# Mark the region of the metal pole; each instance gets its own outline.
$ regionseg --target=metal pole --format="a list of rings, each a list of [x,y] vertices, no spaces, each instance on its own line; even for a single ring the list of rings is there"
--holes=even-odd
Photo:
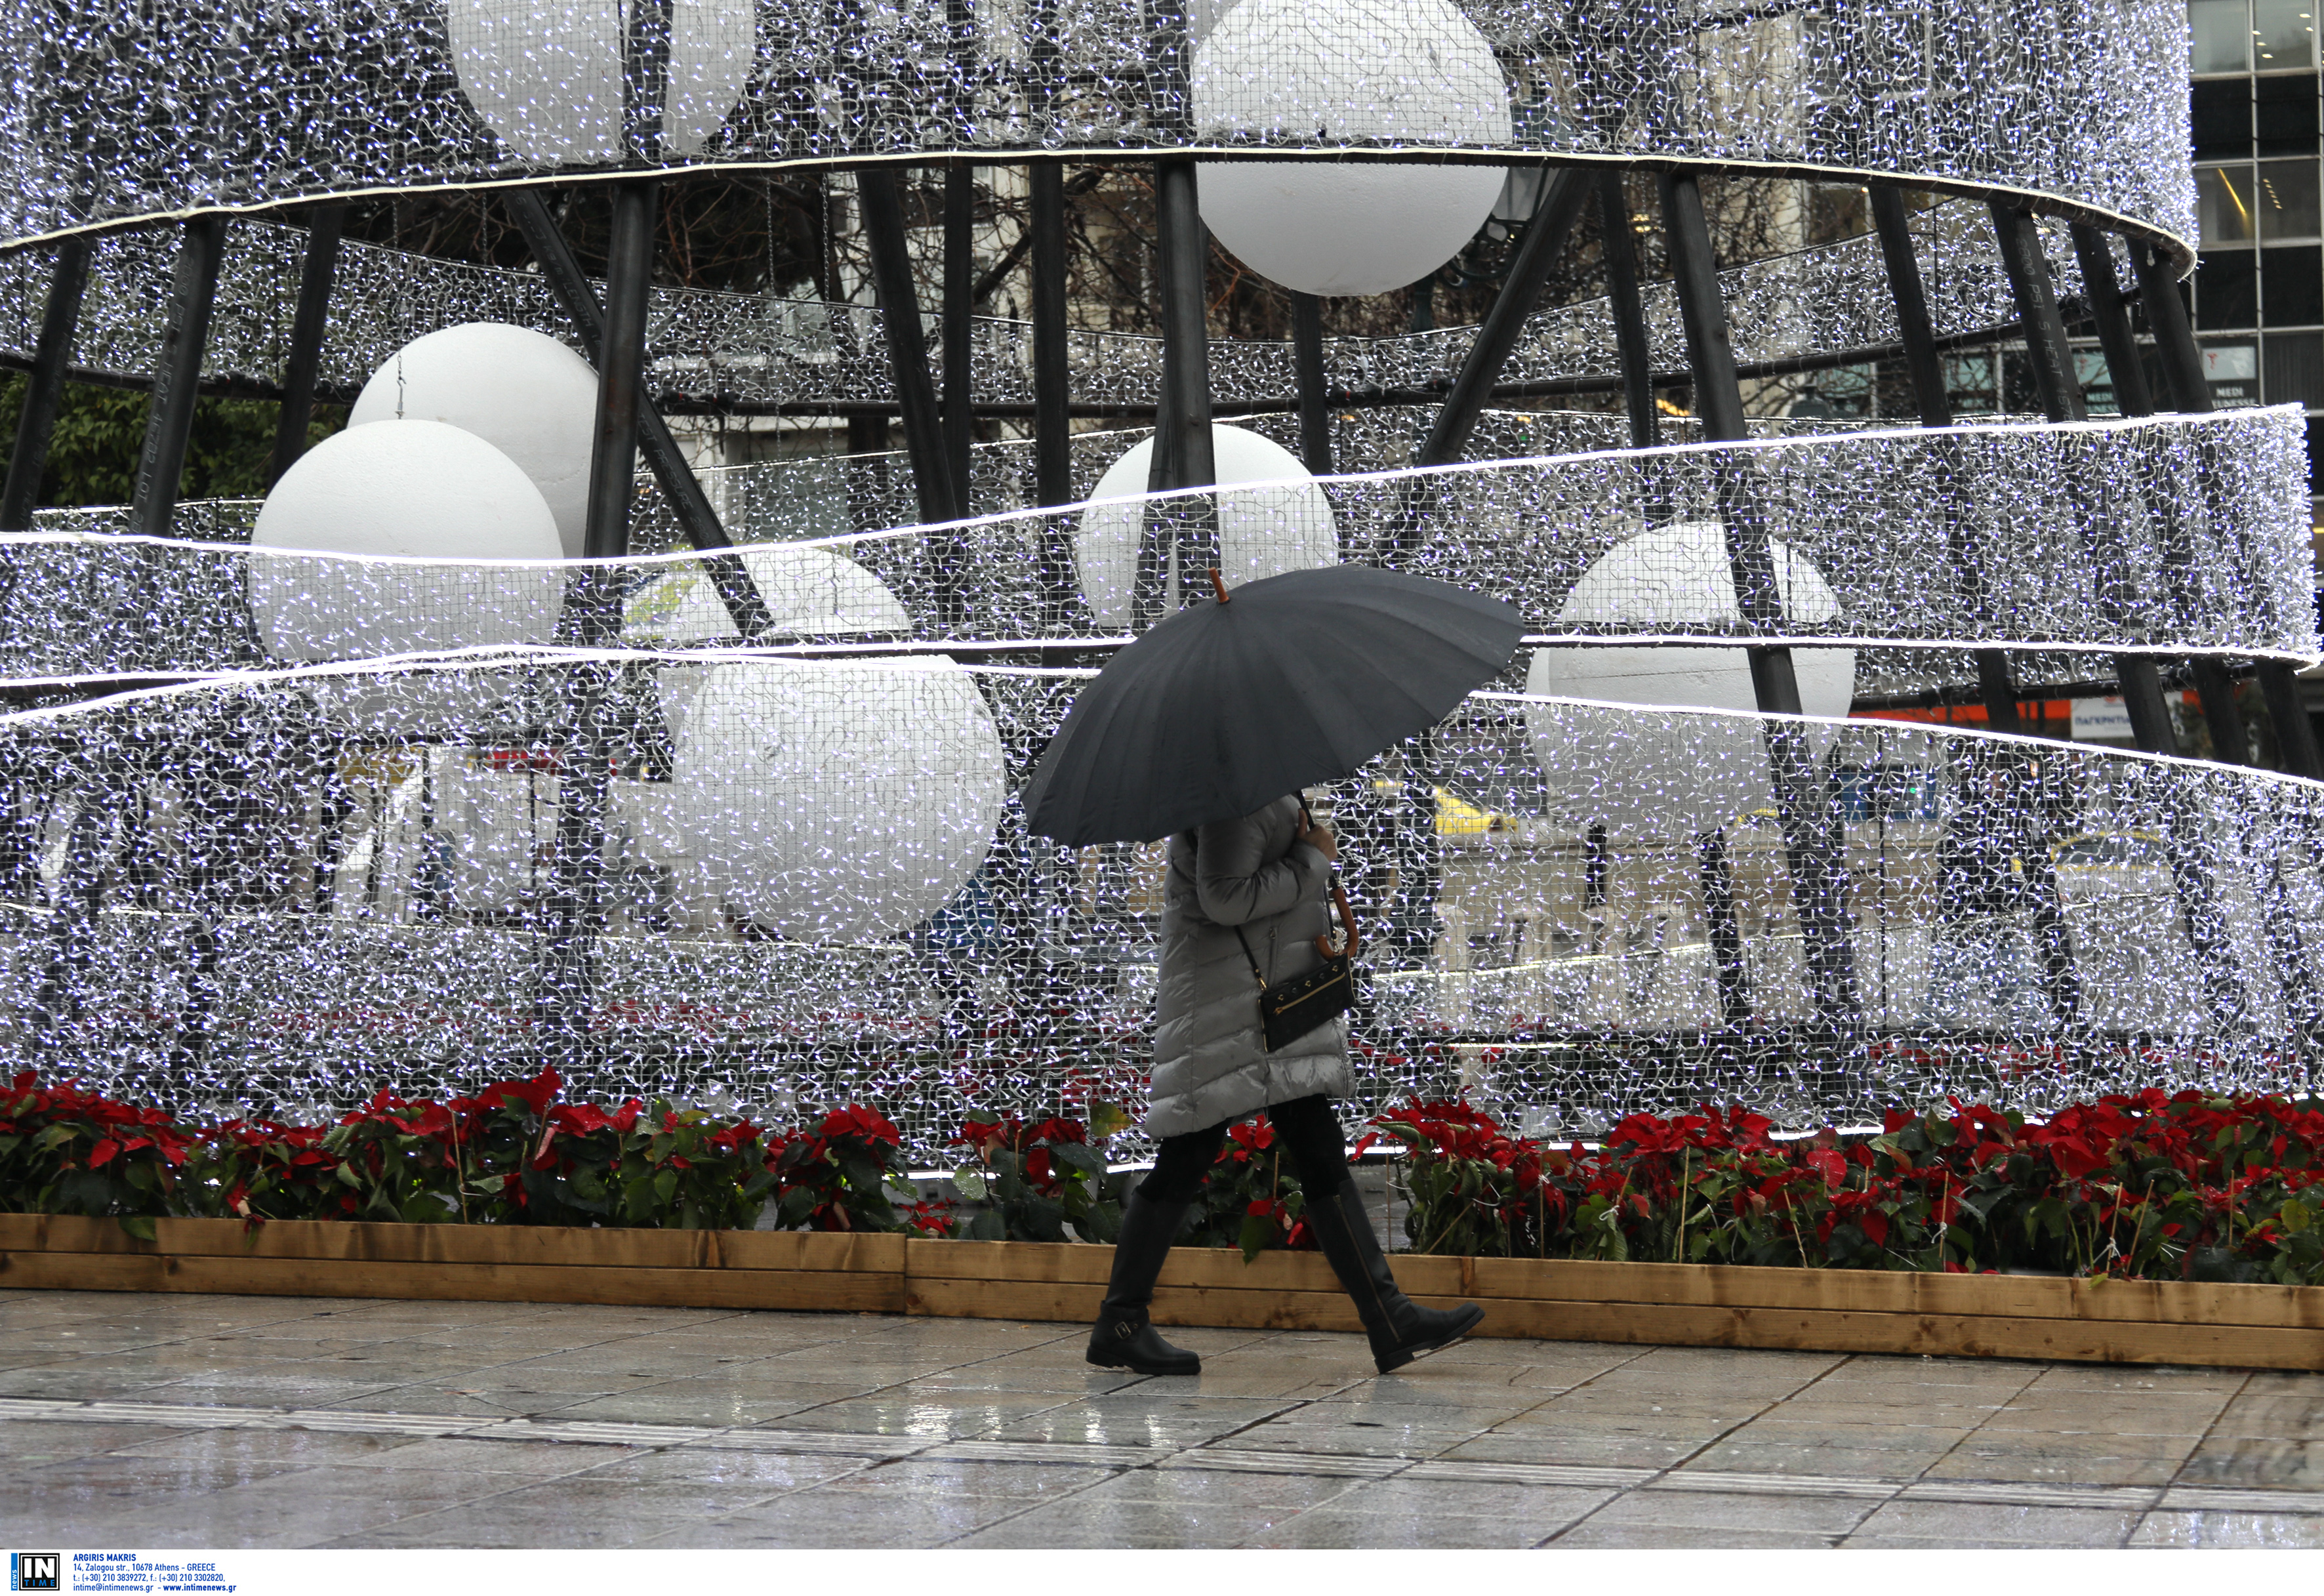
[[[1295,291],[1290,293],[1293,321],[1294,364],[1303,463],[1312,475],[1323,477],[1334,474],[1332,430],[1328,402],[1320,300],[1316,296]]]
[[[1873,187],[1869,194],[1922,426],[1950,429],[1955,420],[1933,333],[1903,194],[1892,186]],[[2046,831],[2037,820],[2034,828],[2040,858],[2033,862],[2026,890],[2043,963],[2044,992],[2055,1013],[2070,1019],[2080,1009],[2080,991],[2047,850]],[[1991,730],[2024,735],[2006,650],[1975,650],[1980,692]],[[1981,554],[1964,515],[1950,516],[1953,556],[1962,585],[1980,618],[1987,613]],[[2030,792],[2039,770],[2012,766]]]
[[[2127,419],[2152,415],[2155,408],[2136,346],[2107,235],[2087,224],[2071,224],[2070,234],[2119,411]],[[2247,765],[2253,763],[2246,730],[2236,705],[2232,677],[2216,657],[2193,656],[2186,661],[2200,702],[2217,761]],[[2168,515],[2167,507],[2153,506]]]
[[[1415,463],[1423,466],[1453,464],[1462,458],[1476,420],[1518,340],[1566,236],[1591,195],[1591,180],[1581,169],[1561,168],[1544,187],[1499,295],[1479,328]]]
[[[641,178],[614,187],[609,250],[606,311],[587,502],[585,558],[613,559],[627,556],[630,514],[634,497],[639,422],[641,414],[658,181]],[[597,614],[594,606],[581,634],[584,642],[598,643],[618,628],[618,614]]]
[[[2153,333],[2172,409],[2183,413],[2209,413],[2216,409],[2201,359],[2168,258],[2149,245],[2132,239],[2129,247],[2147,328]],[[2286,771],[2313,780],[2324,780],[2324,750],[2320,750],[2292,667],[2280,660],[2259,664],[2256,673],[2276,735],[2280,757]]]
[[[1738,918],[1734,904],[1732,872],[1726,855],[1723,831],[1713,830],[1697,834],[1695,840],[1699,878],[1704,899],[1707,937],[1711,952],[1722,1022],[1729,1029],[1747,1029],[1752,1016],[1749,981]]]
[[[1870,199],[1916,405],[1923,428],[1950,428],[1954,420],[1903,195],[1893,186],[1880,185],[1870,189]],[[2006,650],[1974,650],[1980,692],[1991,730],[2006,733],[2023,734]],[[1956,573],[1978,613],[1984,615],[1988,597],[1983,577],[1982,553],[1965,516],[1956,513],[1949,517]]]
[[[2080,386],[2073,381],[2070,347],[2034,219],[1995,200],[1989,204],[2004,261],[2021,314],[2045,414],[2053,424],[2087,419]],[[2218,907],[2208,861],[2198,853],[2191,819],[2175,801],[2167,803],[2160,816],[2170,867],[2190,941],[2197,951],[2213,1007],[2223,1021],[2229,1012],[2245,1012],[2246,999],[2233,946]],[[2117,654],[2114,662],[2135,735],[2144,752],[2174,755],[2181,752],[2154,663],[2143,656]]]
[[[78,235],[64,240],[58,247],[42,320],[0,502],[0,530],[30,530],[41,494],[41,483],[72,354],[91,250],[88,238]]]
[[[1848,880],[1844,860],[1831,845],[1840,820],[1831,788],[1795,720],[1771,718],[1761,722],[1773,788],[1819,1015],[1831,1029],[1853,1030],[1860,1018],[1848,927]],[[1748,428],[1708,226],[1695,175],[1683,171],[1662,174],[1661,198],[1693,381],[1695,409],[1708,440],[1736,441],[1748,438]],[[1722,462],[1719,498],[1730,570],[1744,622],[1752,630],[1779,629],[1784,620],[1762,508],[1742,462]],[[1757,706],[1766,717],[1794,716],[1803,713],[1789,649],[1770,647],[1748,650]]]
[[[1650,333],[1645,315],[1626,174],[1609,166],[1596,172],[1595,184],[1609,291],[1631,446],[1646,450],[1661,446],[1660,418],[1653,383]],[[1740,1030],[1749,1025],[1752,998],[1742,931],[1735,908],[1732,873],[1721,830],[1712,830],[1695,835],[1697,872],[1722,1022],[1728,1029]],[[1648,527],[1668,521],[1671,513],[1666,495],[1650,475],[1645,485],[1642,519]]]
[[[1206,486],[1216,482],[1209,383],[1205,290],[1209,235],[1199,211],[1194,162],[1188,159],[1157,162],[1157,237],[1163,337],[1170,357],[1167,364],[1171,488]],[[1198,502],[1179,505],[1175,512],[1177,590],[1169,602],[1181,606],[1194,596],[1210,591],[1205,573],[1221,563],[1215,503],[1205,494]]]
[[[957,520],[960,513],[945,451],[939,410],[927,355],[925,337],[895,175],[886,168],[870,168],[857,174],[863,226],[870,251],[875,295],[882,316],[921,521],[932,525]]]
[[[223,254],[226,218],[206,215],[185,223],[176,261],[168,319],[155,368],[151,405],[133,497],[130,530],[165,538],[171,531],[198,401],[198,386]]]
[[[587,359],[601,364],[605,343],[604,317],[597,295],[537,189],[508,190],[503,197],[525,237],[546,284],[573,323]],[[641,386],[637,413],[637,445],[692,547],[706,552],[733,548],[699,480],[687,463],[659,411]],[[706,571],[742,639],[757,638],[772,625],[772,618],[740,556],[704,561]]]
[[[1073,500],[1071,392],[1067,318],[1068,258],[1062,165],[1042,161],[1029,171],[1036,503],[1046,507],[1065,504]],[[1058,518],[1043,521],[1045,596],[1051,623],[1061,623],[1077,603],[1079,590],[1070,529]]]
[[[613,684],[613,669],[593,660],[564,669],[565,750],[561,762],[547,940],[535,1009],[546,1031],[563,1033],[579,1046],[595,1003],[594,942],[604,927],[604,880],[611,759],[607,709]],[[589,560],[616,560],[627,555],[643,380],[659,182],[650,178],[627,181],[613,188],[605,308],[583,554]],[[622,589],[613,571],[592,565],[569,577],[562,632],[583,646],[605,646],[621,633]]]
[[[1640,288],[1635,235],[1630,219],[1626,178],[1621,169],[1608,167],[1597,173],[1597,193],[1609,287],[1626,409],[1634,448],[1657,447],[1660,443],[1659,416],[1652,381],[1651,347]]]
[[[2168,256],[2139,240],[2129,240],[2128,247],[2138,284],[2142,309],[2154,342],[2172,408],[2182,413],[2208,413],[2216,410],[2201,359]]]
[[[1625,173],[1609,167],[1597,173],[1597,192],[1609,291],[1625,406],[1633,448],[1655,448],[1662,444],[1659,407],[1653,382],[1651,341],[1640,289],[1637,248]],[[1647,526],[1667,523],[1673,516],[1667,491],[1668,473],[1660,465],[1645,467],[1640,515]]]
[[[1168,374],[1174,487],[1207,485],[1216,481],[1213,446],[1204,290],[1209,234],[1200,217],[1194,161],[1176,159],[1157,163],[1157,217],[1163,337],[1175,357]]]
[[[1037,502],[1043,505],[1065,504],[1073,499],[1071,456],[1070,384],[1067,315],[1067,261],[1063,170],[1056,162],[1042,162],[1030,170],[1031,274]]]
[[[944,209],[943,432],[945,453],[953,482],[954,503],[962,515],[971,512],[971,484],[973,321],[970,306],[973,283],[973,175],[971,168],[956,163],[946,171]]]
[[[316,206],[309,215],[309,237],[302,257],[300,288],[293,318],[290,347],[269,477],[270,484],[279,481],[306,449],[322,345],[346,212],[344,201]]]
[[[2135,341],[2107,235],[2086,223],[2070,224],[2070,234],[2084,281],[2086,302],[2093,319],[2121,414],[2126,417],[2150,416],[2156,409],[2136,347]]]
[[[1691,172],[1663,175],[1662,200],[1693,385],[1696,413],[1706,441],[1745,441],[1748,431],[1719,281],[1718,271],[1697,180]],[[1738,473],[1730,470],[1721,480],[1720,497],[1738,601],[1747,623],[1759,628],[1781,625],[1782,607],[1763,520]],[[1757,703],[1762,713],[1795,715],[1803,712],[1788,649],[1749,650]]]
[[[2047,261],[2033,217],[1997,198],[1988,205],[2005,269],[2019,309],[2030,361],[2046,418],[2054,424],[2087,420],[2087,410],[2079,383],[2074,379],[2070,348]],[[2180,749],[2153,661],[2128,653],[2114,655],[2114,664],[2137,745],[2145,752],[2175,755]]]
[[[2041,400],[2052,422],[2085,421],[2087,411],[2080,386],[2074,377],[2070,346],[2055,295],[2055,287],[2034,220],[2030,215],[1996,198],[1987,204],[2006,274],[2020,313],[2022,329]]]

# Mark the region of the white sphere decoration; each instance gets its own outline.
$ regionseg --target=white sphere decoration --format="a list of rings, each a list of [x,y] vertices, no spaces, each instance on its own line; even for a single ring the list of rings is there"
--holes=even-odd
[[[623,40],[626,8],[619,0],[448,0],[447,20],[457,79],[471,104],[519,160],[536,164],[605,161],[623,159]],[[756,51],[753,0],[672,0],[667,98],[663,122],[666,152],[678,157],[697,154],[724,121],[745,88]]]
[[[726,909],[791,940],[831,943],[871,940],[901,934],[952,899],[984,861],[1005,799],[1005,765],[999,733],[971,675],[951,660],[882,660],[831,662],[752,661],[713,668],[683,718],[670,784],[622,785],[650,853],[681,872],[685,897],[722,901]]]
[[[1212,435],[1217,484],[1236,490],[1218,494],[1221,571],[1231,586],[1293,570],[1339,563],[1336,523],[1324,492],[1297,458],[1266,438],[1236,427],[1213,424]],[[1093,503],[1084,513],[1073,541],[1079,585],[1095,617],[1102,625],[1127,626],[1132,619],[1138,550],[1145,507],[1136,503]],[[1153,441],[1150,438],[1122,455],[1101,477],[1091,497],[1100,501],[1145,494],[1150,477]],[[1205,577],[1194,573],[1199,589],[1208,591]]]
[[[1757,722],[1708,716],[1650,716],[1618,709],[1537,705],[1527,709],[1528,732],[1557,807],[1574,824],[1604,824],[1618,832],[1675,837],[1711,831],[1775,805],[1762,732]],[[1590,565],[1560,609],[1560,623],[1646,632],[1738,619],[1740,613],[1721,524],[1698,521],[1649,529],[1627,539]],[[1527,693],[1656,708],[1757,709],[1745,650],[1730,647],[1563,647],[1536,650],[1528,670]],[[1853,697],[1854,653],[1849,649],[1804,648],[1792,651],[1803,714],[1845,716]],[[1768,546],[1785,617],[1799,625],[1830,623],[1840,613],[1836,595],[1812,562],[1772,538]],[[1812,726],[1808,742],[1819,757],[1831,742],[1832,727]]]
[[[816,546],[757,545],[741,550],[742,563],[768,609],[777,634],[837,636],[911,632],[912,622],[901,601],[871,571],[832,550]],[[702,559],[687,558],[668,562],[660,575],[638,589],[625,601],[624,635],[641,643],[672,645],[736,638],[737,629]]]
[[[294,464],[266,497],[253,532],[249,583],[253,613],[262,642],[273,658],[299,662],[355,660],[481,646],[549,642],[559,614],[564,589],[558,529],[548,506],[526,474],[498,449],[467,431],[434,420],[405,420],[350,429],[322,441]],[[540,562],[514,566],[413,563],[421,561]],[[302,554],[390,558],[386,559],[296,558]]]
[[[1198,138],[1208,143],[1240,135],[1265,140],[1392,143],[1416,146],[1507,145],[1514,135],[1507,85],[1488,41],[1449,0],[1240,0],[1204,38],[1194,52],[1191,88]],[[1201,162],[1196,174],[1201,214],[1222,244],[1257,272],[1290,289],[1319,295],[1371,295],[1413,283],[1449,261],[1483,226],[1504,186],[1506,170],[1499,166],[1383,165],[1311,161]]]
[[[349,429],[400,419],[445,422],[473,433],[509,457],[530,476],[554,515],[564,556],[580,558],[586,550],[586,496],[592,454],[598,383],[595,372],[578,354],[545,334],[502,323],[470,323],[431,332],[404,346],[369,378],[349,415]]]

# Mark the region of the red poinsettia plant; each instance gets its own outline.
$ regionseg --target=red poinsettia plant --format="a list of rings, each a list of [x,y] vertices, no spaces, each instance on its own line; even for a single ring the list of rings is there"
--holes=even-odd
[[[1031,1121],[1009,1114],[973,1113],[947,1145],[964,1147],[974,1157],[954,1174],[955,1188],[971,1200],[990,1205],[969,1221],[967,1239],[1056,1241],[1076,1239],[1110,1243],[1119,1233],[1120,1204],[1130,1177],[1127,1172],[1111,1172],[1103,1149],[1090,1142],[1093,1130],[1102,1141],[1128,1125],[1127,1116],[1102,1102],[1093,1108],[1093,1125],[1062,1116]]]
[[[767,1141],[764,1162],[775,1183],[778,1220],[785,1229],[892,1232],[906,1229],[928,1236],[950,1233],[950,1214],[943,1204],[922,1202],[892,1166],[901,1149],[901,1133],[890,1121],[871,1109],[853,1106],[831,1112],[815,1127]]]
[[[69,1082],[44,1087],[34,1074],[18,1074],[0,1098],[0,1207],[19,1211],[118,1217],[124,1232],[149,1241],[154,1238],[153,1218],[171,1213],[172,1194],[195,1138],[165,1112],[114,1100]]]
[[[1674,1116],[1633,1115],[1616,1124],[1602,1147],[1556,1149],[1510,1133],[1466,1103],[1414,1102],[1375,1121],[1378,1133],[1404,1143],[1408,1234],[1422,1251],[1950,1271],[2007,1269],[2313,1285],[2324,1273],[2324,1111],[2278,1097],[2153,1092],[2102,1098],[2029,1125],[2021,1114],[1950,1100],[1943,1109],[1888,1113],[1878,1134],[1777,1139],[1767,1118],[1732,1106]]]
[[[1358,1146],[1395,1145],[1413,1246],[1432,1252],[1933,1270],[2031,1269],[2176,1278],[2324,1284],[2324,1108],[2280,1097],[2154,1091],[2101,1098],[2029,1124],[2020,1113],[1960,1102],[1886,1116],[1878,1132],[1782,1138],[1766,1117],[1736,1106],[1622,1119],[1600,1147],[1556,1147],[1517,1135],[1467,1102],[1414,1100],[1377,1117]],[[109,1215],[146,1240],[162,1214],[306,1219],[733,1228],[756,1224],[770,1201],[782,1227],[962,1234],[954,1205],[924,1199],[902,1179],[900,1131],[874,1110],[846,1106],[790,1133],[658,1101],[605,1106],[564,1100],[562,1080],[547,1071],[440,1102],[380,1093],[327,1126],[251,1118],[202,1127],[78,1086],[20,1074],[0,1097],[0,1210]],[[992,1239],[1111,1241],[1131,1171],[1110,1168],[1103,1145],[1130,1124],[1120,1110],[1093,1102],[1088,1120],[975,1114],[954,1141],[970,1156],[954,1180],[976,1211],[966,1233]],[[1300,1190],[1263,1118],[1231,1127],[1185,1240],[1243,1250],[1311,1246]]]

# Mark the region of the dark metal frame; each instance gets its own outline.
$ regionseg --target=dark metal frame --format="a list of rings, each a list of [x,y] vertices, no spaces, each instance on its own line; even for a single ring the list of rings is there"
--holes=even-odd
[[[309,215],[309,238],[302,256],[300,286],[293,318],[290,346],[268,483],[279,482],[305,451],[312,415],[320,355],[347,209],[344,201],[318,205]]]
[[[223,257],[226,221],[222,215],[208,215],[185,222],[174,268],[170,308],[152,389],[152,401],[133,494],[130,526],[133,532],[165,538],[171,532],[198,397],[198,382]]]
[[[0,530],[29,530],[41,497],[41,484],[76,338],[78,316],[87,284],[91,246],[87,237],[74,236],[59,244],[29,381],[23,401],[4,489],[0,489]]]
[[[2208,413],[2217,409],[2171,263],[2160,252],[2132,239],[2129,247],[2144,318],[2152,334],[2172,408],[2182,413]],[[2275,732],[2280,760],[2287,772],[2312,780],[2324,780],[2324,754],[2305,706],[2293,666],[2281,661],[2261,661],[2255,671]]]
[[[1862,1023],[1852,949],[1847,935],[1849,878],[1834,841],[1845,835],[1832,788],[1796,721],[1772,719],[1762,722],[1771,779],[1819,1018],[1826,1029],[1852,1034]],[[1714,256],[1696,175],[1674,171],[1661,176],[1662,208],[1695,388],[1695,408],[1706,441],[1742,441],[1749,436]],[[1774,630],[1784,623],[1765,515],[1747,464],[1732,462],[1719,484],[1720,508],[1738,601],[1747,628]],[[1747,649],[1757,705],[1766,716],[1797,716],[1803,711],[1790,650],[1783,646]]]
[[[538,189],[512,189],[503,197],[533,254],[545,283],[572,322],[592,364],[602,364],[606,346],[604,317],[597,296]],[[689,543],[706,553],[733,548],[698,478],[687,463],[659,409],[641,392],[637,411],[637,444]],[[739,555],[704,562],[709,576],[741,636],[755,640],[770,630],[772,618]]]

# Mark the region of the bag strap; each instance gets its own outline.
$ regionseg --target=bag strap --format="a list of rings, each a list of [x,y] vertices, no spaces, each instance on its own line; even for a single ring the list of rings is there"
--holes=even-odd
[[[1256,982],[1263,992],[1266,989],[1266,981],[1250,947],[1241,927],[1238,925],[1234,928],[1239,941],[1241,945]]]

